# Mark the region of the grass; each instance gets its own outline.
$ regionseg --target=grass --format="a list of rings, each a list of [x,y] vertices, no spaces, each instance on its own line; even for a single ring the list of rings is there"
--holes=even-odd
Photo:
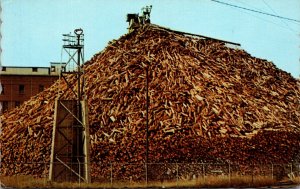
[[[253,176],[253,182],[251,176],[208,176],[192,180],[175,180],[160,182],[149,182],[147,187],[166,187],[164,188],[173,187],[254,187],[271,186],[276,184],[276,181],[270,177],[266,176]],[[67,183],[65,182],[61,183],[51,182],[47,181],[47,178],[35,178],[31,176],[18,175],[9,177],[0,176],[1,182],[6,186],[18,188],[36,188],[40,187],[47,188],[112,188],[120,188],[129,187],[131,188],[146,187],[146,182],[114,182],[112,186],[110,182],[102,183],[89,183],[91,184],[83,183]],[[300,177],[296,177],[294,183],[300,183]]]
[[[273,179],[269,176],[253,176],[255,177],[249,176],[230,176],[232,177],[226,176],[221,176],[215,177],[216,176],[212,177],[203,178],[198,181],[199,182],[197,185],[205,187],[254,187],[271,186],[276,184],[276,180]]]
[[[43,179],[36,179],[31,176],[26,175],[16,175],[8,177],[0,176],[0,182],[6,186],[20,188],[24,188],[35,187],[44,186],[43,181]]]
[[[296,177],[295,176],[292,180],[294,183],[300,185],[300,176]]]

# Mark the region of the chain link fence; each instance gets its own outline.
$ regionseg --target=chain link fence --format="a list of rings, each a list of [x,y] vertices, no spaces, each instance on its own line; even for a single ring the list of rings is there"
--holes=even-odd
[[[96,162],[91,162],[91,173],[92,183],[105,183],[111,187],[115,186],[116,184],[125,183],[125,185],[135,183],[157,183],[163,187],[166,183],[173,183],[175,187],[180,186],[184,183],[192,182],[196,184],[200,182],[207,182],[210,180],[214,180],[221,179],[226,182],[230,183],[237,178],[247,178],[247,182],[254,183],[256,179],[264,177],[270,179],[279,181],[283,179],[288,180],[294,180],[296,177],[299,181],[300,175],[300,163],[282,164],[253,164],[249,165],[243,164],[219,163],[150,163],[146,164],[132,163],[119,163],[113,162],[108,164],[104,164]],[[17,173],[20,172],[21,167],[32,167],[32,172],[26,173],[30,175],[33,175],[40,180],[40,184],[44,186],[48,185],[49,171],[50,163],[42,162],[34,162],[30,163],[17,163],[11,167],[13,172]],[[34,170],[43,170],[42,173]],[[17,176],[15,182],[19,182]]]
[[[142,180],[145,181],[169,181],[192,180],[208,177],[227,176],[229,179],[234,176],[242,177],[247,176],[255,177],[260,176],[267,176],[273,179],[278,180],[285,178],[293,179],[300,176],[300,164],[256,164],[250,165],[223,163],[150,163],[146,166],[145,164],[119,163],[111,163],[108,165],[99,164],[94,162],[91,167],[100,167],[104,170],[103,174],[97,174],[92,176],[93,180],[97,182],[107,182],[122,181],[137,182]],[[92,169],[92,173],[98,171]]]

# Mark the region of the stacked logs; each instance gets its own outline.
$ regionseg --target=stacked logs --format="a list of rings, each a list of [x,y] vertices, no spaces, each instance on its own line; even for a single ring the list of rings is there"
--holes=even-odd
[[[182,35],[154,25],[146,25],[113,41],[102,51],[94,56],[84,65],[86,81],[86,94],[88,101],[91,142],[91,162],[98,162],[92,164],[92,176],[95,178],[109,171],[107,166],[112,162],[125,163],[141,163],[145,161],[146,115],[146,83],[148,78],[149,112],[148,116],[149,130],[149,162],[199,162],[208,161],[255,162],[264,163],[268,162],[279,163],[299,160],[300,139],[299,135],[300,123],[299,83],[289,74],[275,67],[273,63],[253,57],[244,51],[219,41]],[[1,142],[1,173],[5,175],[22,174],[38,175],[44,173],[44,167],[37,164],[23,164],[28,161],[49,163],[54,109],[54,101],[57,91],[66,89],[66,84],[58,80],[54,85],[29,100],[19,107],[1,116],[2,125]],[[138,177],[143,168],[123,167],[115,167],[115,174],[124,175],[130,170],[130,175]],[[73,95],[65,92],[65,97]]]

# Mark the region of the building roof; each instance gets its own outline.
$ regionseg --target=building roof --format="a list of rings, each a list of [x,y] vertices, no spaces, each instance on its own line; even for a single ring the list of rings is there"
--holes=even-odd
[[[58,76],[60,72],[61,63],[54,62],[50,62],[50,67],[40,67],[32,66],[34,67],[20,66],[1,66],[0,73],[0,75],[23,75],[32,76],[36,75],[41,76]],[[62,65],[65,65],[65,63],[62,63]]]

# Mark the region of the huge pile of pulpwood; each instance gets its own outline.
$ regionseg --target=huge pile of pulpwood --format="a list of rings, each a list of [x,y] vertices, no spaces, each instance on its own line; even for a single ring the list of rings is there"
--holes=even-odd
[[[289,74],[277,68],[273,63],[253,57],[243,50],[230,47],[222,41],[182,35],[155,25],[146,25],[109,43],[105,49],[91,58],[84,66],[86,81],[86,94],[88,102],[91,144],[92,179],[108,171],[110,162],[125,163],[145,163],[146,143],[146,73],[148,69],[149,120],[149,163],[165,162],[189,162],[218,161],[270,163],[284,163],[299,160],[300,142],[300,94],[299,83]],[[40,175],[48,171],[48,167],[35,162],[44,162],[49,163],[50,159],[54,109],[54,101],[59,88],[63,91],[67,84],[60,85],[58,80],[54,85],[29,100],[19,107],[1,116],[2,131],[1,136],[1,174],[7,175],[20,174]],[[125,174],[127,168],[114,166],[114,174]],[[134,168],[129,166],[133,177]],[[64,93],[66,98],[71,93]],[[138,169],[135,174],[141,174]]]

